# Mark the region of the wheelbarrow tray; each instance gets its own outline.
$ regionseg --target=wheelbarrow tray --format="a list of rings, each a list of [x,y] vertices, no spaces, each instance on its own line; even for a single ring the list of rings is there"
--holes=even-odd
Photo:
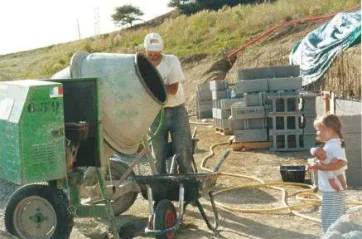
[[[139,186],[142,194],[144,198],[148,199],[147,192],[147,185],[152,189],[152,196],[154,201],[160,201],[164,199],[167,199],[171,201],[179,201],[179,190],[181,183],[184,187],[184,202],[191,202],[195,201],[212,190],[216,184],[218,173],[216,172],[214,173],[206,173],[174,174],[166,174],[147,176],[133,176],[128,178],[128,180],[136,182]]]

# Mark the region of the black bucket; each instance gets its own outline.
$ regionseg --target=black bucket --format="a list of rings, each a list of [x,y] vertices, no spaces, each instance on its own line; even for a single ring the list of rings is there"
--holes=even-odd
[[[283,181],[285,182],[289,182],[304,183],[305,181],[305,174],[306,170],[304,165],[300,165],[302,166],[280,166],[280,173]]]

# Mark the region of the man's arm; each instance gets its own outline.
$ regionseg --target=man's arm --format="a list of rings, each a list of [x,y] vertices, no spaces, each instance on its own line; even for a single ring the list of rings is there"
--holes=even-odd
[[[177,81],[176,83],[168,85],[165,85],[166,90],[167,94],[171,95],[175,95],[177,93],[178,89],[178,84],[179,84]]]
[[[334,171],[339,169],[347,165],[347,162],[344,160],[337,160],[336,162],[332,162],[329,164],[317,164],[317,169],[323,171]]]

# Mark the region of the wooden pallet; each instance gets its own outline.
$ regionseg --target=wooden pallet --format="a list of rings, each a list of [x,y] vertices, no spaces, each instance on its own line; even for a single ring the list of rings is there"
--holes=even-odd
[[[233,151],[238,151],[250,149],[268,149],[272,146],[272,142],[266,141],[264,142],[232,142],[231,145]]]
[[[232,135],[232,131],[230,129],[226,128],[222,128],[216,127],[215,129],[217,133],[219,133],[223,135]]]

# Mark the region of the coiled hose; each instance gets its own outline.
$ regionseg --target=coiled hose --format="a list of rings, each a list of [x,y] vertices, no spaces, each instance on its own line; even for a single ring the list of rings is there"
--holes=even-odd
[[[265,187],[281,191],[282,195],[281,200],[282,206],[264,209],[243,209],[231,207],[219,202],[215,200],[215,204],[224,209],[231,212],[244,213],[275,213],[275,212],[288,210],[289,212],[297,216],[320,223],[322,221],[316,218],[304,215],[294,210],[308,207],[315,206],[319,206],[321,202],[321,197],[314,193],[315,189],[314,187],[308,184],[299,183],[279,182],[265,182],[261,179],[254,177],[239,174],[227,173],[219,173],[219,174],[224,176],[228,176],[240,178],[249,179],[259,182],[258,184],[247,185],[243,186],[234,186],[225,188],[214,192],[214,196],[215,195],[239,189],[248,189]],[[286,192],[284,188],[278,186],[297,186],[301,187],[308,188],[290,195],[289,197],[295,196],[299,200],[303,202],[298,204],[292,205],[288,205]],[[210,146],[210,154],[203,158],[200,165],[201,169],[209,172],[213,172],[205,166],[208,159],[214,156],[214,148],[218,146],[230,144],[228,143],[218,143]],[[355,205],[362,205],[362,202],[348,202],[347,200],[346,204]]]

